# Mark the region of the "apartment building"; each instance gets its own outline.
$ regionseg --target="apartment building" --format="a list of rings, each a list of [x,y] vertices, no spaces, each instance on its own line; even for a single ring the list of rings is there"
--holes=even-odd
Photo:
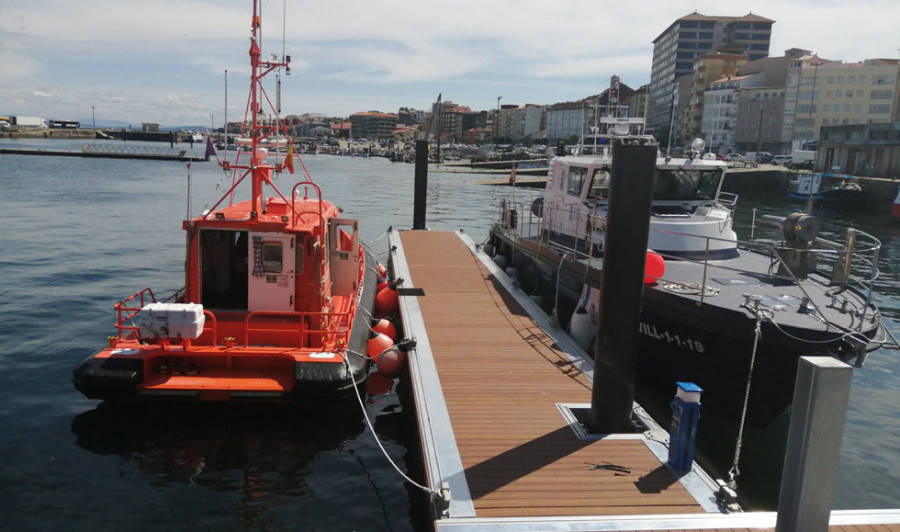
[[[559,140],[582,136],[586,131],[586,126],[588,122],[588,118],[593,112],[586,100],[581,101],[560,103],[549,106],[546,113],[547,129],[547,136],[549,144],[554,144]]]
[[[693,61],[697,56],[717,51],[728,53],[744,53],[750,61],[768,57],[773,20],[753,14],[737,17],[706,16],[695,12],[675,21],[653,41],[653,52],[647,124],[658,135],[669,130],[673,107],[673,94],[677,89],[675,85],[677,78],[693,73]]]
[[[521,142],[528,139],[542,138],[542,127],[544,107],[532,104],[527,104],[521,107],[509,105],[504,105],[500,111],[500,122],[499,138],[511,142]]]
[[[738,69],[747,63],[747,56],[742,54],[732,54],[715,53],[699,55],[694,61],[693,73],[691,78],[689,107],[686,115],[686,119],[682,126],[682,142],[686,143],[697,137],[706,138],[703,126],[705,105],[706,101],[705,94],[713,83],[724,78],[734,77]]]
[[[350,116],[351,130],[351,134],[352,138],[365,138],[369,139],[386,138],[390,138],[397,124],[397,119],[396,115],[374,111],[364,112],[356,113]]]
[[[704,139],[713,152],[724,154],[737,150],[737,136],[736,131],[739,124],[739,106],[741,99],[742,90],[761,86],[765,78],[761,73],[743,76],[728,76],[712,83],[703,95],[704,102],[700,137]]]
[[[741,151],[768,152],[775,154],[785,153],[791,143],[785,144],[782,134],[782,126],[786,96],[786,87],[782,86],[765,86],[741,89],[738,104],[738,118],[735,139],[737,150]]]
[[[897,122],[900,118],[900,61],[893,59],[870,59],[853,63],[845,63],[834,61],[824,61],[806,57],[796,68],[800,70],[801,81],[797,101],[797,112],[794,124],[794,138],[800,140],[818,140],[821,127],[826,126]]]

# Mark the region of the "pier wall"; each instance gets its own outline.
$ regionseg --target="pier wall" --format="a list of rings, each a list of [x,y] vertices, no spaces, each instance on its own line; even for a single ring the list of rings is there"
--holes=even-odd
[[[757,192],[762,193],[787,194],[788,182],[797,174],[788,170],[749,169],[745,170],[731,169],[726,175],[722,188],[723,191],[737,193]],[[854,176],[854,178],[868,195],[874,200],[876,208],[885,207],[893,201],[897,194],[900,181],[884,178]]]
[[[124,129],[39,129],[15,131],[6,131],[0,132],[0,138],[32,138],[65,139],[69,138],[84,139],[108,139],[175,143],[184,142],[185,137],[182,133],[171,131],[161,131],[155,132]]]

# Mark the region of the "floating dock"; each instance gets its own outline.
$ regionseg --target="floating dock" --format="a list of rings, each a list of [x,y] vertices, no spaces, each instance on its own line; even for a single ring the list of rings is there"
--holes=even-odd
[[[666,465],[668,433],[659,427],[636,405],[634,434],[589,435],[578,420],[590,406],[593,364],[575,345],[463,232],[389,231],[392,273],[397,283],[405,335],[417,342],[410,354],[411,399],[416,412],[426,486],[432,491],[433,528],[436,532],[751,529],[775,529],[776,512],[728,513],[717,501],[718,484],[696,465],[691,472],[674,472]],[[900,510],[872,511],[832,511],[830,531],[900,531]]]
[[[39,156],[57,156],[101,158],[183,161],[187,162],[209,160],[205,156],[194,154],[183,148],[170,148],[147,146],[107,145],[93,145],[89,144],[83,146],[81,151],[69,150],[55,150],[12,148],[0,148],[0,154],[34,155]]]

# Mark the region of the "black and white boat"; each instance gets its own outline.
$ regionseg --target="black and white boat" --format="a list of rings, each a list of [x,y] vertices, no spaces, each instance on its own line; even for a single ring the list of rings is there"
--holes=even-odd
[[[704,410],[727,420],[737,420],[743,411],[745,390],[752,384],[746,419],[758,426],[768,425],[790,405],[799,356],[828,354],[861,367],[868,353],[882,345],[886,339],[879,312],[872,300],[871,280],[877,275],[878,239],[851,228],[844,243],[819,238],[820,221],[809,215],[797,212],[785,217],[761,216],[754,224],[781,232],[776,239],[739,242],[732,225],[737,196],[721,191],[727,164],[701,157],[704,143],[699,138],[686,158],[658,157],[650,217],[649,250],[645,274],[637,378],[638,391],[659,389],[670,395],[676,381],[693,381],[704,389]],[[521,202],[504,198],[484,249],[527,291],[541,298],[544,308],[563,323],[583,348],[593,353],[602,271],[605,220],[609,203],[612,138],[620,136],[634,143],[656,144],[652,136],[641,134],[638,119],[606,118],[603,122],[608,131],[583,138],[572,154],[560,155],[551,160],[546,188],[541,196]]]

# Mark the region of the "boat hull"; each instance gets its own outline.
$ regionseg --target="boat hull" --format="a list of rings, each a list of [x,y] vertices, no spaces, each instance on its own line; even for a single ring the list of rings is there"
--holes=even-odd
[[[350,395],[366,382],[370,367],[367,348],[377,285],[374,257],[366,251],[363,282],[347,345],[348,351],[338,352],[312,352],[308,349],[245,345],[201,345],[186,343],[179,345],[149,345],[135,341],[118,342],[89,356],[73,371],[72,380],[75,387],[88,398],[109,401],[148,400],[247,401],[292,401],[317,399],[332,399]]]
[[[854,363],[861,353],[842,340],[840,332],[808,329],[791,324],[797,319],[784,313],[785,322],[777,325],[767,320],[760,320],[760,338],[755,342],[756,318],[741,305],[740,291],[753,290],[752,285],[737,288],[732,295],[725,291],[700,303],[698,294],[684,295],[664,288],[661,283],[645,286],[642,304],[636,382],[639,400],[659,403],[672,396],[677,382],[694,382],[703,388],[704,411],[726,421],[739,421],[743,413],[745,392],[750,387],[747,419],[753,426],[764,427],[770,424],[791,405],[799,356],[832,356]],[[583,262],[561,260],[543,247],[543,254],[534,253],[536,248],[495,228],[491,234],[492,249],[504,257],[497,263],[512,263],[520,286],[528,292],[540,295],[547,313],[555,312],[565,326],[576,310],[586,311],[591,318],[588,327],[596,328],[601,276],[598,258],[589,269]],[[860,333],[871,339],[881,334],[879,324],[872,324]],[[593,343],[583,346],[588,353],[593,353]],[[669,270],[676,270],[678,265],[669,262]],[[788,282],[779,290],[788,293]],[[718,280],[727,284],[730,280],[722,277]],[[664,276],[679,276],[677,271]]]
[[[828,190],[813,194],[803,194],[789,191],[788,196],[792,199],[805,204],[811,200],[813,204],[823,204],[832,207],[842,209],[851,209],[866,208],[870,203],[865,192],[861,190]]]

